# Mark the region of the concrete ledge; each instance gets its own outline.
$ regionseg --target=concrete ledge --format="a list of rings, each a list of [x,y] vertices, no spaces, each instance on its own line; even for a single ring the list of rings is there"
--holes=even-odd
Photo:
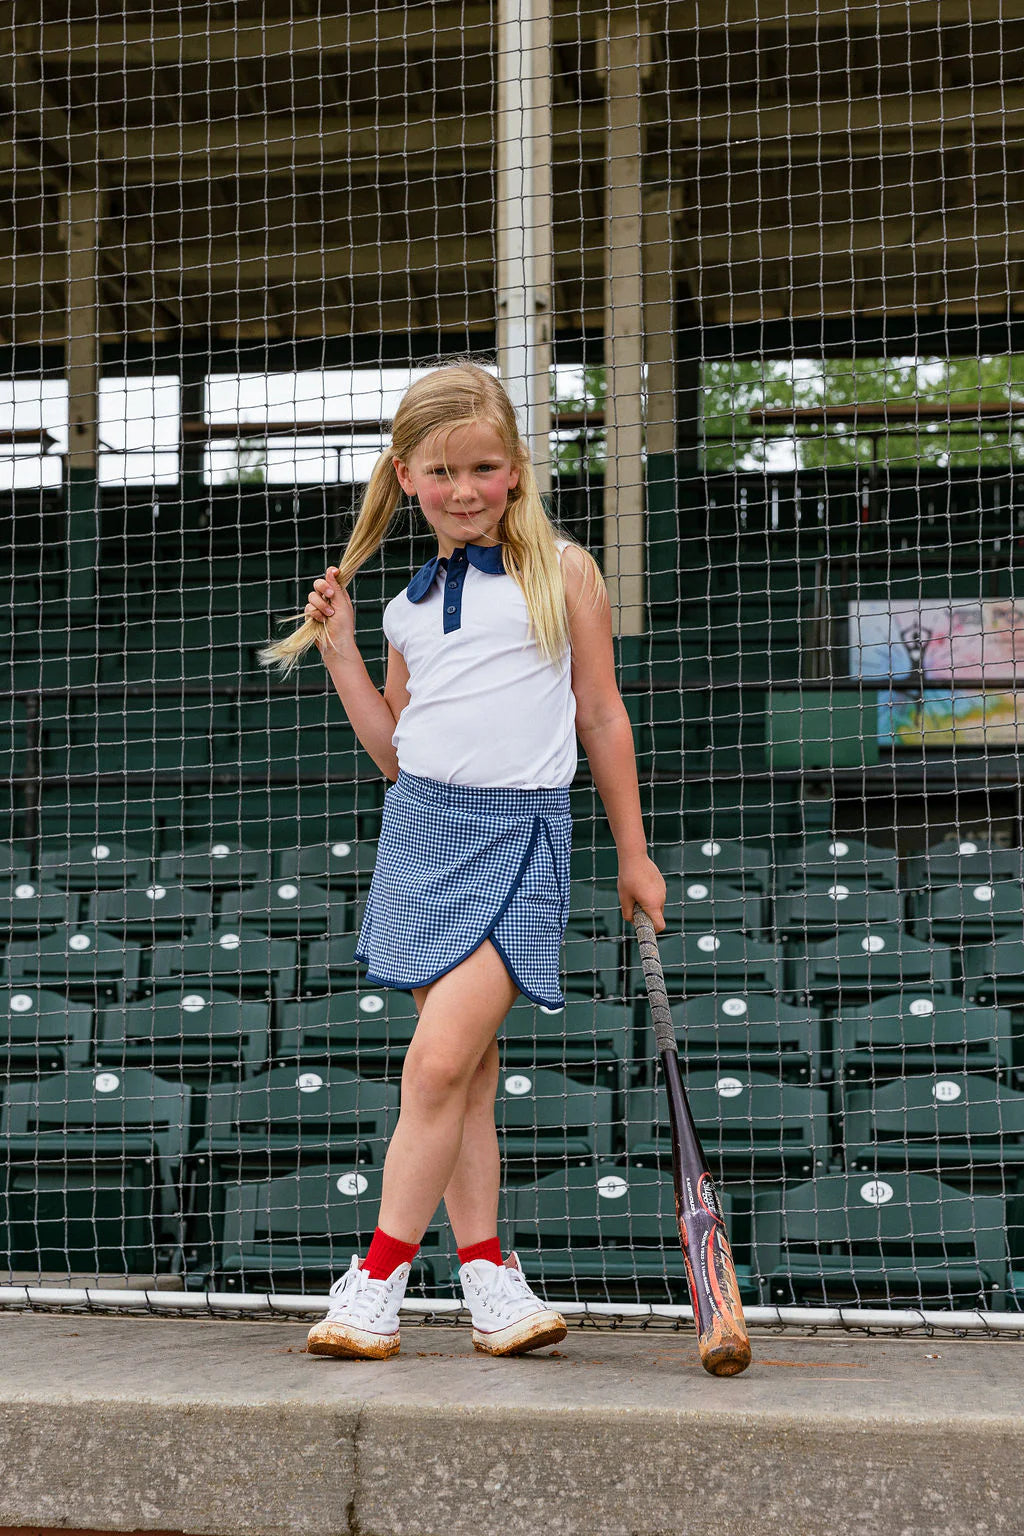
[[[505,1362],[476,1356],[465,1329],[404,1327],[402,1356],[381,1365],[315,1359],[304,1354],[305,1325],[8,1313],[0,1317],[0,1527],[182,1532],[211,1536],[541,1536],[880,1536],[1015,1536],[1024,1528],[1022,1347],[1016,1341],[763,1337],[755,1340],[755,1365],[742,1377],[720,1382],[703,1374],[688,1333],[574,1330],[557,1351]]]

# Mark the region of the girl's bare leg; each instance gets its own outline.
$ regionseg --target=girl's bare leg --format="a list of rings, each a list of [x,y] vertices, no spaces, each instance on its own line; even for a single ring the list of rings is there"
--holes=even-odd
[[[419,1242],[452,1178],[462,1150],[464,1128],[472,1096],[474,1108],[470,1121],[470,1154],[475,1146],[485,1154],[488,1221],[492,1197],[495,1209],[494,1222],[484,1236],[493,1236],[496,1229],[496,1140],[491,1154],[482,1144],[480,1103],[497,1062],[494,1037],[519,992],[489,939],[455,969],[430,985],[423,1000],[414,992],[421,1013],[403,1069],[401,1112],[386,1155],[378,1224],[388,1235],[411,1244]],[[457,1221],[476,1220],[481,1213],[463,1209],[456,1193]],[[468,1165],[458,1184],[477,1182],[478,1177]],[[479,1072],[492,1047],[495,1051],[488,1071]],[[477,1238],[459,1229],[458,1238],[464,1244]],[[473,1083],[478,1071],[483,1081],[479,1090]]]
[[[464,1248],[496,1236],[500,1185],[500,1156],[495,1123],[494,1107],[499,1071],[498,1041],[492,1040],[471,1081],[464,1123],[460,1153],[444,1193],[444,1200],[456,1245]]]

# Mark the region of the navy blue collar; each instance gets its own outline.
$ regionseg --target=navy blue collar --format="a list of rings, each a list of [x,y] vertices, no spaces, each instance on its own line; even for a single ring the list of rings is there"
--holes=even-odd
[[[453,570],[468,563],[478,569],[491,574],[504,574],[502,545],[482,546],[468,545],[453,548],[451,563]],[[448,567],[449,558],[437,555],[425,563],[413,577],[406,588],[406,593],[412,603],[422,601],[432,589],[439,569]]]

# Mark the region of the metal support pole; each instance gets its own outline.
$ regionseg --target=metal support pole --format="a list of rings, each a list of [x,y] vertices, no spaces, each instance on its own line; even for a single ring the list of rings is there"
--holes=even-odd
[[[605,575],[618,634],[641,634],[646,628],[644,592],[645,542],[643,467],[643,329],[641,181],[642,165],[641,88],[642,40],[636,11],[612,11],[607,18],[607,176],[605,221],[606,279],[605,283],[606,453],[604,520]]]
[[[551,267],[552,263],[551,202],[550,0],[498,0],[497,197],[497,344],[499,375],[516,407],[522,433],[529,445],[541,492],[550,490]]]
[[[91,602],[95,595],[99,558],[98,434],[101,343],[98,271],[102,216],[102,197],[98,188],[70,189],[63,197],[63,225],[66,255],[66,365],[69,393],[69,431],[66,493],[68,586],[71,599]]]

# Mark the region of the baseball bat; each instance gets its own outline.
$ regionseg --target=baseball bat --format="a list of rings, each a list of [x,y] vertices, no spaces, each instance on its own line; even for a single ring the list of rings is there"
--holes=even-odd
[[[633,917],[669,1105],[676,1213],[703,1368],[717,1377],[740,1374],[751,1362],[751,1353],[732,1255],[721,1207],[686,1096],[654,925],[648,913],[635,903]]]

